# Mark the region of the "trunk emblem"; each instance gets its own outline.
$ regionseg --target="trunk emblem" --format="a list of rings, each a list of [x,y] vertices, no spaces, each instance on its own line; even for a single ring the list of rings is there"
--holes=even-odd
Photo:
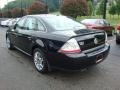
[[[96,44],[98,44],[98,39],[96,37],[94,40],[95,45]]]
[[[80,45],[84,45],[84,42],[79,42]]]

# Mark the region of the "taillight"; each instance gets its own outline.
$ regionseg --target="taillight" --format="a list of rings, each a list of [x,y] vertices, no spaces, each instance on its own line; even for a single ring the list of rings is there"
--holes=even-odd
[[[79,46],[77,41],[75,41],[77,40],[73,38],[69,40],[61,47],[61,48],[58,52],[62,53],[66,53],[70,54],[79,53],[81,52],[81,50]]]

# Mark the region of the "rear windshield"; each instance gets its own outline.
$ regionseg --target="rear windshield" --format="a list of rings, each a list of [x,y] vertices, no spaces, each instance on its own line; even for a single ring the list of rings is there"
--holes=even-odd
[[[82,24],[72,19],[68,18],[64,16],[55,16],[51,18],[49,17],[45,18],[45,21],[50,25],[56,30],[75,30],[84,29],[87,27]]]
[[[105,25],[105,26],[109,25],[109,22],[105,20],[101,19],[86,19],[82,21],[81,22],[81,23],[88,24],[92,24],[101,25]]]
[[[85,23],[96,24],[98,20],[94,19],[86,19],[82,21],[81,22],[81,23]]]

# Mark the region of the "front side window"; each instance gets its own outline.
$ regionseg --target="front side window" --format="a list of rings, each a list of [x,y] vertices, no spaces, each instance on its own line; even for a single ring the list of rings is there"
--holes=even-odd
[[[17,28],[23,29],[24,27],[25,22],[27,18],[24,18],[19,21],[18,22],[16,25],[16,29]]]
[[[100,25],[104,25],[104,21],[102,20],[100,20],[99,23]]]
[[[108,21],[104,20],[104,25],[109,26],[110,24]]]
[[[28,18],[25,24],[25,29],[28,30],[33,30],[37,29],[37,22],[35,18]]]
[[[110,24],[105,20],[99,20],[99,25],[108,26]]]

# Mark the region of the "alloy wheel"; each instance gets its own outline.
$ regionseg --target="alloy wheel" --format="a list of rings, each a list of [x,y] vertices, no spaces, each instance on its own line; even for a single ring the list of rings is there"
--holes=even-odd
[[[37,69],[40,71],[44,68],[44,58],[43,58],[41,53],[37,51],[37,52],[34,53],[34,63]]]
[[[10,40],[7,36],[6,43],[7,47],[10,48]]]

